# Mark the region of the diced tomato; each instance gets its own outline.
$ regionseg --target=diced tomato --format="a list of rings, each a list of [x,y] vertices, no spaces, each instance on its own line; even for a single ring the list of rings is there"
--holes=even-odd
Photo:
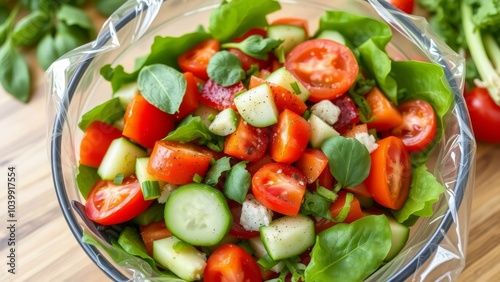
[[[253,176],[261,167],[269,163],[270,163],[274,162],[270,155],[266,153],[262,158],[254,162],[249,162],[246,167],[247,171]]]
[[[321,186],[326,188],[330,190],[333,189],[335,182],[335,180],[332,173],[331,172],[329,167],[326,167],[321,173],[318,178],[318,184]],[[314,191],[314,189],[309,189],[312,191]],[[315,184],[313,184],[314,186],[315,189]]]
[[[320,149],[307,148],[303,153],[301,157],[295,162],[294,166],[301,171],[306,178],[308,183],[314,183],[322,173],[324,169],[328,169],[327,167],[328,163],[328,159],[326,155]]]
[[[235,48],[229,48],[228,51],[233,54],[237,56],[241,63],[244,70],[247,71],[250,69],[252,65],[257,65],[259,70],[264,69],[270,65],[273,58],[273,57],[269,55],[267,60],[258,59],[250,56],[246,54],[240,50]]]
[[[342,134],[342,136],[350,138],[355,138],[356,134],[361,133],[368,133],[368,128],[366,124],[356,124],[358,125],[354,125],[351,129],[349,129]]]
[[[371,114],[369,119],[375,119],[367,123],[368,129],[375,129],[378,131],[383,131],[388,130],[397,126],[403,122],[402,116],[397,109],[381,91],[381,90],[376,87],[374,87],[370,92],[365,95],[366,100],[371,109]]]
[[[241,118],[240,119],[236,131],[226,137],[224,148],[224,153],[233,157],[243,160],[247,160],[253,162],[259,161],[265,155],[269,142],[269,132],[267,128],[257,128],[249,124]]]
[[[198,107],[199,95],[197,84],[195,77],[192,73],[186,71],[183,75],[186,80],[187,85],[186,87],[186,91],[180,106],[178,112],[174,114],[174,120],[177,122],[181,120],[188,115],[194,111]]]
[[[246,89],[243,83],[239,82],[231,86],[225,87],[217,84],[213,80],[209,79],[204,86],[202,90],[200,98],[200,102],[207,106],[220,110],[231,107],[234,108],[234,95]]]
[[[229,201],[230,210],[232,214],[233,219],[233,223],[229,232],[229,234],[241,239],[248,239],[260,236],[260,232],[258,231],[251,231],[247,230],[241,226],[240,221],[242,206],[242,205],[234,201]]]
[[[346,217],[342,222],[349,223],[354,221],[363,217],[363,215],[359,201],[357,198],[353,197],[353,198],[349,206],[349,211]],[[333,219],[337,218],[340,213],[344,207],[346,203],[346,199],[347,193],[342,190],[338,192],[338,197],[330,206],[329,210],[331,215]],[[337,223],[324,218],[316,221],[315,224],[315,229],[317,233],[337,224]]]
[[[349,192],[365,197],[371,197],[371,193],[368,190],[366,186],[365,182],[363,182],[355,186],[349,187],[343,187],[343,189]]]
[[[177,60],[180,68],[185,72],[192,72],[196,76],[202,79],[207,80],[208,78],[207,69],[210,58],[216,53],[220,50],[220,43],[215,39],[208,39],[193,47],[179,56]]]
[[[160,110],[151,104],[141,95],[136,95],[128,106],[125,114],[126,118],[124,124],[123,135],[143,146],[150,149],[154,147],[155,142],[167,136],[168,133],[174,129],[174,120],[173,116]]]
[[[148,165],[148,173],[166,182],[176,184],[187,184],[193,182],[193,177],[197,175],[204,177],[210,165],[210,162],[213,157],[213,155],[209,149],[189,143],[184,144],[182,143],[167,141],[157,141],[152,151]]]
[[[355,125],[360,121],[359,113],[353,101],[346,95],[337,98],[332,101],[336,106],[340,108],[341,112],[337,122],[333,126],[336,131],[342,134],[351,128]]]
[[[223,282],[227,281],[236,282],[262,282],[262,276],[258,265],[254,259],[247,252],[237,245],[231,244],[226,244],[217,248],[208,258],[206,267],[204,271],[203,278],[204,282]]]
[[[84,133],[80,146],[80,163],[87,166],[98,168],[109,146],[113,140],[118,138],[122,136],[122,132],[115,127],[109,124],[99,121],[93,121],[87,128]]]
[[[392,5],[406,13],[410,14],[413,13],[414,7],[414,0],[385,0],[388,2],[392,4]]]
[[[122,223],[132,219],[147,209],[151,205],[152,201],[145,201],[143,195],[140,184],[134,174],[125,178],[121,184],[117,185],[110,181],[99,180],[93,186],[86,199],[85,208],[86,215],[94,222],[104,225],[112,225]]]
[[[298,214],[306,189],[306,179],[299,170],[289,164],[277,163],[269,163],[258,170],[252,178],[252,191],[255,197],[261,204],[274,211],[285,215],[294,216]]]
[[[309,123],[301,116],[290,110],[286,109],[279,114],[278,121],[273,127],[273,133],[270,148],[270,153],[273,160],[283,163],[292,163],[298,160],[308,145],[311,135],[311,131]]]
[[[264,83],[266,83],[266,80],[262,78],[252,75],[250,78],[248,88],[251,89]]]
[[[139,225],[140,230],[140,234],[142,238],[145,245],[147,251],[150,256],[153,256],[153,243],[154,241],[172,236],[172,233],[166,228],[165,221],[161,219],[161,221],[151,223],[147,225]]]
[[[330,100],[343,95],[351,86],[354,82],[358,73],[358,65],[355,57],[350,49],[346,46],[331,40],[325,39],[312,39],[301,43],[294,48],[290,52],[286,57],[285,66],[311,93],[309,100],[313,102],[318,102],[326,99]]]
[[[404,146],[403,142],[398,138],[393,136],[389,136],[377,142],[378,148],[370,154],[371,160],[371,167],[370,172],[365,181],[368,190],[375,201],[381,205],[391,209],[397,210],[404,206],[407,198],[411,182],[411,164],[409,155]]]

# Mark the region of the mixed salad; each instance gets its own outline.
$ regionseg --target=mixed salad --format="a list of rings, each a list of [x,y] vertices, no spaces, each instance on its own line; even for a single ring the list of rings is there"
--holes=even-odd
[[[83,242],[104,248],[117,263],[132,265],[145,275],[164,281],[361,281],[398,254],[408,239],[410,226],[421,216],[430,216],[444,188],[426,168],[429,155],[442,137],[444,117],[451,107],[452,97],[440,66],[424,62],[392,60],[384,50],[392,35],[389,25],[374,19],[335,10],[325,11],[319,22],[319,28],[311,34],[306,19],[282,18],[268,23],[268,15],[280,9],[280,2],[269,0],[222,2],[211,14],[208,25],[178,37],[157,36],[148,55],[137,59],[137,68],[129,73],[121,66],[104,66],[100,73],[112,84],[112,97],[83,115],[78,126],[84,131],[76,180],[85,202],[86,215],[108,233],[111,240],[106,243],[85,232]]]

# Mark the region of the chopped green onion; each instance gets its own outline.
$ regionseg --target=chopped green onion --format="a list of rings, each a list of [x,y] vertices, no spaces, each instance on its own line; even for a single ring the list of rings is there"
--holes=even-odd
[[[285,61],[285,52],[283,47],[278,47],[276,50],[276,56],[278,60],[279,63],[284,63]]]
[[[336,222],[342,222],[346,219],[349,212],[350,210],[352,200],[353,202],[353,197],[354,197],[352,193],[347,193],[344,205],[341,210],[337,216],[334,220]]]
[[[317,193],[322,196],[329,200],[334,201],[337,199],[338,195],[334,192],[325,188],[325,187],[318,185],[317,189]]]
[[[215,119],[215,115],[213,114],[209,114],[211,115],[207,116],[207,120],[211,122]]]
[[[311,114],[311,111],[310,110],[306,110],[303,114],[302,117],[306,120],[308,120]]]
[[[279,263],[280,262],[274,261],[267,253],[266,255],[258,260],[257,263],[261,266],[266,270],[268,270],[275,266],[275,265]]]
[[[193,177],[193,182],[197,183],[201,183],[203,181],[203,177],[199,176],[201,175],[195,174]]]
[[[121,174],[117,174],[114,179],[113,182],[113,184],[117,185],[121,185],[123,183],[124,175],[123,173],[119,173]]]
[[[157,198],[160,197],[161,193],[161,189],[158,181],[145,181],[141,183],[141,187],[144,199],[145,200],[152,200]]]
[[[297,82],[295,81],[291,83],[290,84],[290,85],[294,91],[297,95],[301,94],[301,91],[299,86]]]

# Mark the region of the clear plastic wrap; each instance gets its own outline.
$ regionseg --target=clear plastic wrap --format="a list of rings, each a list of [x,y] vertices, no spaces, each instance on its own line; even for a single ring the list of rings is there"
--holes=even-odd
[[[316,30],[314,24],[325,9],[336,9],[376,18],[387,22],[393,29],[393,38],[387,49],[390,56],[399,59],[414,59],[430,61],[440,65],[444,70],[454,98],[453,108],[446,117],[443,140],[436,148],[429,164],[438,180],[445,186],[446,191],[440,201],[434,205],[434,215],[429,218],[422,218],[412,227],[409,241],[401,253],[394,259],[369,277],[368,281],[454,281],[465,265],[471,193],[474,176],[475,144],[463,98],[465,64],[464,59],[451,50],[434,33],[424,18],[404,14],[392,8],[384,1],[374,0],[362,1],[348,0],[326,1],[317,0],[301,1],[281,1],[282,9],[271,17],[298,16],[310,19],[310,30]],[[48,132],[53,174],[56,191],[63,213],[73,233],[91,259],[111,278],[118,281],[151,279],[152,270],[138,259],[125,259],[119,263],[113,262],[105,252],[82,242],[83,229],[92,234],[107,248],[113,250],[92,223],[86,223],[84,217],[80,215],[83,199],[76,188],[75,177],[78,164],[79,143],[83,134],[77,125],[82,114],[111,97],[111,85],[98,73],[104,64],[123,65],[126,70],[132,70],[135,59],[148,53],[156,35],[178,36],[195,29],[200,24],[206,24],[210,10],[219,5],[220,0],[168,0],[131,0],[126,3],[107,20],[95,41],[71,51],[55,62],[47,72],[47,81],[49,124]]]

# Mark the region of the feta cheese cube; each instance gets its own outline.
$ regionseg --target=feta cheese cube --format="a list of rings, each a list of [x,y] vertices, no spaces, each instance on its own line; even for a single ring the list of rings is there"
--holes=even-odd
[[[311,108],[311,112],[315,115],[317,116],[330,125],[332,125],[336,123],[337,122],[341,112],[340,108],[328,100],[324,100],[314,104]]]
[[[375,139],[374,136],[371,135],[365,132],[360,132],[362,133],[356,133],[355,138],[363,144],[365,145],[369,152],[370,154],[378,148],[378,144],[377,144]]]
[[[261,204],[256,200],[254,196],[249,194],[246,198],[242,205],[241,217],[240,218],[240,223],[243,228],[249,231],[259,231],[260,226],[268,226],[272,220],[273,212]]]

